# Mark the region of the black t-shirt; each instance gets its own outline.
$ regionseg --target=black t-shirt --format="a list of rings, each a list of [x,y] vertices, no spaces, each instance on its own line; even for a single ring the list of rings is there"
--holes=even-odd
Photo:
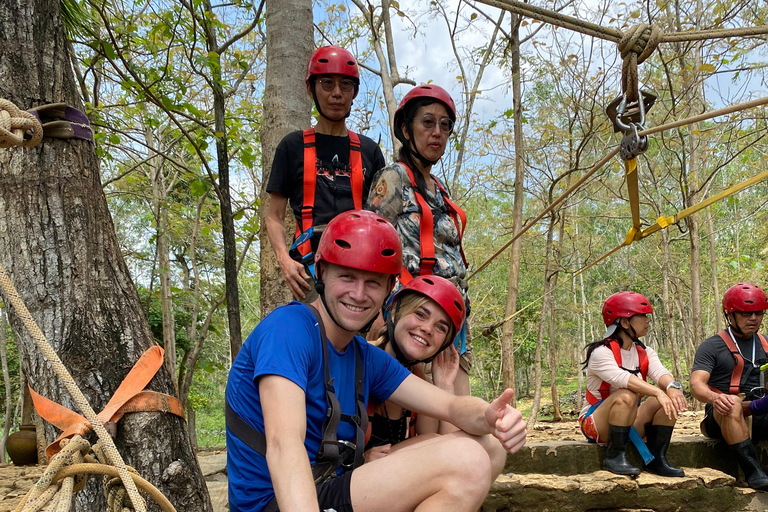
[[[703,370],[711,374],[708,385],[729,394],[731,376],[736,365],[736,360],[725,343],[719,335],[715,335],[702,342],[696,351],[692,371]],[[750,361],[752,357],[753,339],[755,348],[755,360],[764,359],[766,355],[758,336],[742,339],[734,334],[734,338],[744,358],[744,368],[741,379],[740,392],[747,393],[759,385],[760,370]]]
[[[348,136],[341,137],[315,133],[317,170],[313,226],[323,226],[339,213],[354,209],[351,187],[351,169],[349,165],[350,142]],[[302,131],[295,131],[284,137],[277,147],[266,192],[275,192],[287,198],[296,218],[300,221],[303,198],[304,148]],[[359,134],[364,178],[362,205],[366,203],[374,174],[386,165],[379,145],[369,138]],[[312,249],[316,249],[319,239],[319,235],[312,237]]]

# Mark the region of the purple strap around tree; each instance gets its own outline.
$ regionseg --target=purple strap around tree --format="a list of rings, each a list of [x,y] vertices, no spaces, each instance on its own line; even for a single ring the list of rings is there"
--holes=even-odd
[[[76,138],[93,142],[93,133],[87,116],[82,112],[63,103],[52,104],[44,105],[27,110],[40,121],[43,127],[44,137],[48,137],[64,139]]]

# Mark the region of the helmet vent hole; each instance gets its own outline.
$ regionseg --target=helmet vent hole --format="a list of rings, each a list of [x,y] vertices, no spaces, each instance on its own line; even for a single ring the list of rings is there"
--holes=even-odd
[[[463,311],[463,305],[456,301],[454,301],[454,303],[456,307],[460,312]]]
[[[360,215],[359,214],[351,213],[348,215],[353,218],[360,218]]]
[[[422,280],[424,281],[424,282],[430,285],[434,285],[435,284],[434,281],[433,281],[429,279],[426,278]]]
[[[347,61],[347,64],[350,66],[354,66],[355,64],[355,62],[351,61]]]
[[[392,249],[389,248],[385,249],[381,252],[382,256],[389,257],[395,255],[395,251]]]
[[[754,302],[751,300],[745,300],[744,302],[749,304],[753,304]]]
[[[383,219],[376,219],[377,222],[385,224],[389,222]]]
[[[327,63],[325,64],[329,63],[329,60],[325,58],[321,58],[317,60],[322,63]]]
[[[346,241],[342,239],[338,239],[334,240],[335,244],[344,249],[351,249],[351,245]]]

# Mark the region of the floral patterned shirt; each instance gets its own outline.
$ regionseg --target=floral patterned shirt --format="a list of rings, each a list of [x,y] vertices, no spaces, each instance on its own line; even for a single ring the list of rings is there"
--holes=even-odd
[[[400,237],[403,247],[403,258],[405,266],[414,278],[419,274],[420,250],[420,208],[405,166],[399,163],[395,163],[380,170],[374,177],[365,208],[379,214],[393,224]],[[436,262],[433,269],[433,274],[452,280],[466,297],[467,284],[464,280],[468,271],[461,255],[461,242],[458,230],[438,189],[435,194],[427,191],[423,198],[431,208],[434,216],[434,241]]]

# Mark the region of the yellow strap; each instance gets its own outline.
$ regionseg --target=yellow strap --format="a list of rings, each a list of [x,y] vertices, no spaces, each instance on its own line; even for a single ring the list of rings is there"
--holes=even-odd
[[[639,191],[637,165],[637,158],[636,157],[625,162],[626,177],[627,183],[627,188],[629,199],[633,225],[634,228],[638,230],[641,228],[641,222],[639,208]]]
[[[768,170],[729,188],[721,192],[683,210],[674,216],[668,217],[661,216],[657,220],[655,224],[641,231],[635,228],[634,226],[630,229],[624,242],[596,260],[578,271],[573,276],[577,276],[598,263],[602,261],[623,247],[631,244],[632,242],[641,240],[684,219],[722,199],[726,198],[756,183],[768,178]],[[630,201],[632,195],[630,191]]]

